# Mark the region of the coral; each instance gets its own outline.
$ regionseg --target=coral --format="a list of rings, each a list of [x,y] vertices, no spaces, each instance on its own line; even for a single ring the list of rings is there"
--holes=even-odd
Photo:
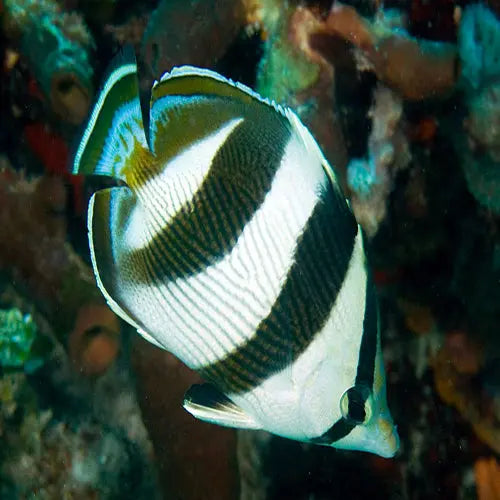
[[[131,493],[131,489],[137,494],[141,487],[137,484],[127,484],[122,480],[127,477],[133,478],[137,461],[132,457],[123,438],[116,433],[110,432],[95,422],[82,425],[75,429],[61,422],[55,421],[50,410],[25,414],[19,429],[11,424],[7,441],[3,443],[9,453],[9,460],[4,461],[0,470],[2,481],[0,492],[3,498],[19,498],[35,496],[39,498],[109,498],[113,496],[122,497]],[[141,497],[146,498],[147,489]]]
[[[474,465],[474,471],[477,488],[477,492],[478,500],[497,500],[500,496],[500,464],[494,457],[478,459]]]
[[[66,241],[66,222],[63,211],[66,203],[66,189],[58,177],[44,177],[29,181],[25,176],[5,167],[0,172],[0,225],[1,229],[0,268],[16,286],[20,293],[28,298],[51,325],[55,333],[65,344],[68,337],[80,338],[89,334],[93,341],[89,343],[79,340],[81,348],[95,346],[96,337],[103,335],[107,338],[111,330],[114,336],[119,335],[119,326],[114,315],[107,307],[96,285],[92,271],[80,258]],[[92,316],[82,322],[77,319],[84,313],[89,305],[95,308]],[[96,363],[102,368],[102,358],[98,357]]]
[[[33,342],[36,334],[36,327],[30,315],[24,315],[18,309],[0,310],[0,367],[22,367],[29,359]]]
[[[348,161],[345,142],[338,118],[335,94],[335,67],[343,60],[335,41],[340,37],[354,45],[363,56],[365,66],[374,70],[379,80],[406,99],[418,100],[445,94],[451,90],[455,83],[456,48],[450,44],[418,40],[411,37],[400,27],[401,21],[393,12],[381,10],[373,22],[361,17],[354,8],[336,2],[325,20],[315,10],[300,7],[288,7],[280,18],[275,15],[277,2],[249,1],[250,17],[262,25],[266,35],[265,52],[259,67],[257,86],[259,92],[280,102],[285,102],[296,109],[319,141],[343,181]],[[373,235],[385,214],[385,201],[391,189],[393,176],[383,171],[388,164],[402,167],[408,163],[408,147],[402,133],[398,132],[394,138],[395,158],[386,140],[386,149],[374,146],[376,159],[370,162],[352,162],[349,175],[356,192],[366,196],[376,184],[379,195],[373,195],[370,207],[358,207],[358,213],[366,222],[367,230]],[[394,113],[402,104],[394,105]],[[399,99],[394,95],[393,102]]]
[[[484,401],[484,393],[476,390],[474,383],[474,376],[478,371],[483,361],[479,348],[462,332],[451,332],[447,337],[445,343],[433,362],[435,387],[440,397],[448,404],[454,406],[471,425],[479,438],[486,443],[496,452],[500,452],[500,415],[494,411],[495,407],[488,401]]]
[[[142,53],[150,74],[156,78],[176,65],[187,64],[205,67],[212,67],[219,58],[223,55],[242,27],[244,22],[244,13],[240,2],[235,2],[231,0],[208,0],[202,1],[188,0],[162,0],[156,9],[151,15],[143,37],[143,44]]]
[[[257,90],[263,95],[294,108],[311,130],[323,149],[326,155],[341,176],[344,174],[347,163],[347,153],[344,139],[336,109],[335,94],[334,66],[319,52],[315,49],[312,38],[321,28],[323,22],[318,13],[303,7],[282,9],[281,16],[276,16],[277,4],[271,1],[251,2],[251,17],[266,33],[263,57],[259,65],[257,77]]]
[[[368,159],[351,159],[347,169],[347,181],[352,194],[351,201],[352,207],[357,219],[369,236],[373,236],[377,231],[380,223],[385,218],[387,198],[391,191],[396,173],[408,165],[410,158],[409,147],[405,136],[401,128],[402,112],[402,101],[394,92],[387,88],[379,85],[374,92],[374,102],[369,114],[372,119],[372,128],[368,141]]]
[[[461,64],[461,78],[462,84],[467,91],[476,91],[500,77],[500,59],[499,55],[500,45],[500,23],[492,11],[482,4],[478,3],[466,7],[461,18],[458,40],[459,53]]]
[[[479,4],[469,6],[465,9],[460,26],[459,35],[459,51],[461,63],[461,84],[466,96],[465,105],[468,115],[465,121],[465,128],[469,140],[465,142],[461,134],[457,134],[456,146],[462,157],[461,163],[470,190],[480,204],[496,213],[500,213],[500,34],[500,22],[487,7]]]
[[[65,351],[53,343],[50,359],[35,376],[29,376],[25,372],[0,373],[0,498],[125,498],[159,498],[155,493],[155,479],[151,469],[152,449],[141,419],[129,373],[121,369],[113,369],[87,386],[88,379],[77,377],[67,361]]]
[[[361,50],[368,64],[366,68],[373,68],[379,80],[396,91],[405,99],[417,100],[444,95],[452,90],[456,82],[456,65],[457,51],[453,44],[442,42],[434,42],[413,38],[401,27],[392,28],[391,21],[384,17],[385,11],[380,9],[378,18],[373,22],[361,17],[353,7],[336,2],[323,26],[325,32],[345,39]]]
[[[264,431],[250,431],[240,430],[238,434],[237,448],[238,464],[240,476],[240,500],[264,500],[266,497],[266,492],[270,482],[269,478],[265,476],[264,463],[264,456],[269,447],[272,438],[270,434]]]
[[[318,78],[321,69],[317,62],[305,54],[308,32],[320,22],[306,10],[299,9],[286,13],[279,23],[272,23],[265,27],[267,35],[264,56],[260,63],[257,80],[257,89],[263,95],[281,103],[286,103],[294,107],[300,107],[300,102],[295,102],[296,94],[314,85]],[[294,42],[290,43],[290,36],[293,32]]]
[[[29,61],[31,69],[46,96],[48,96],[53,109],[63,120],[75,124],[81,123],[86,117],[91,100],[93,70],[89,62],[89,50],[93,47],[94,42],[81,17],[78,13],[63,12],[56,0],[5,0],[7,23],[13,36],[18,35],[20,39],[21,51]]]
[[[187,368],[171,354],[158,348],[136,336],[133,343],[132,362],[138,381],[138,398],[142,411],[145,424],[148,428],[158,461],[160,475],[165,498],[200,499],[216,498],[221,500],[236,498],[238,489],[238,475],[236,459],[236,431],[205,423],[195,419],[182,408],[183,393],[194,383],[199,383],[199,376]]]

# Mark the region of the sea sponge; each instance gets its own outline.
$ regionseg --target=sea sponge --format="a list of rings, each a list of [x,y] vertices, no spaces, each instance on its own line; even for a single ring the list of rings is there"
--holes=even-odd
[[[160,478],[166,498],[181,498],[185,500],[197,500],[201,498],[215,498],[219,500],[230,500],[238,497],[238,482],[236,436],[236,429],[224,428],[194,419],[182,406],[183,393],[191,384],[200,382],[199,376],[184,365],[170,353],[154,346],[137,335],[133,338],[131,360],[136,375],[138,400],[160,467]]]
[[[62,343],[67,346],[69,336],[71,347],[77,346],[82,352],[77,353],[72,349],[72,358],[78,361],[77,365],[88,373],[100,372],[112,362],[117,352],[117,344],[120,329],[116,318],[106,305],[96,285],[92,271],[73,250],[66,240],[66,220],[64,213],[66,198],[66,189],[60,177],[47,176],[30,180],[23,175],[12,170],[5,160],[5,167],[0,172],[0,268],[15,286],[16,290],[47,320]],[[97,343],[107,349],[106,364],[99,353],[95,353],[96,341],[101,334],[105,342]],[[89,338],[85,332],[92,333]],[[82,321],[82,315],[87,317]]]
[[[81,16],[74,12],[64,12],[55,0],[5,0],[6,25],[11,36],[19,38],[22,53],[28,60],[30,68],[44,93],[49,99],[53,109],[63,120],[78,125],[86,118],[92,94],[92,84],[93,70],[89,60],[89,52],[94,46],[93,40]]]
[[[365,68],[370,67],[384,84],[393,89],[404,99],[418,100],[445,95],[453,89],[456,81],[456,62],[457,54],[456,47],[450,43],[421,40],[410,36],[402,27],[394,24],[395,15],[389,10],[381,10],[373,22],[360,16],[353,7],[335,2],[323,26],[325,32],[338,36],[350,42],[361,51],[365,59]]]
[[[391,192],[396,172],[406,167],[410,160],[409,146],[405,135],[401,127],[403,110],[402,101],[393,91],[379,84],[374,93],[374,102],[369,114],[372,119],[372,128],[368,141],[368,157],[364,159],[351,159],[347,169],[347,177],[348,185],[352,193],[351,203],[357,219],[369,236],[373,236],[377,231],[380,224],[385,217],[387,198]]]
[[[465,92],[465,106],[469,113],[464,122],[468,140],[464,140],[463,134],[457,137],[455,141],[469,190],[481,205],[500,215],[500,22],[490,9],[480,4],[468,6],[464,11],[459,30],[459,50],[461,65],[461,85]]]
[[[344,175],[348,160],[347,150],[337,110],[335,95],[335,64],[328,60],[314,47],[313,36],[321,31],[324,22],[318,12],[307,8],[288,5],[282,8],[281,16],[275,16],[279,2],[271,0],[248,0],[254,7],[252,16],[261,16],[258,20],[259,25],[266,35],[264,54],[258,69],[257,80],[257,89],[261,95],[285,104],[295,109],[321,146],[326,156],[339,174],[341,183],[345,182]],[[255,4],[261,4],[258,9]]]
[[[500,23],[492,11],[482,4],[478,3],[467,6],[462,14],[458,36],[458,43],[461,66],[461,83],[468,92],[477,90],[500,76]]]
[[[18,309],[0,310],[0,367],[22,367],[28,361],[31,349],[36,333],[36,326],[30,315],[24,315]]]

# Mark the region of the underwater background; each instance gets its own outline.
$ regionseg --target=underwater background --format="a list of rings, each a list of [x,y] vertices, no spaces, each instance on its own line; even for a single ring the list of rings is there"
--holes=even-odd
[[[354,0],[341,3],[323,0],[0,0],[0,499],[362,499],[500,499],[500,1],[443,0]],[[145,341],[109,310],[97,287],[90,263],[86,221],[88,199],[95,190],[112,184],[110,180],[70,175],[72,156],[110,60],[125,45],[132,45],[137,55],[145,111],[152,82],[174,66],[189,64],[213,69],[293,108],[312,132],[335,170],[357,218],[368,237],[368,258],[378,291],[389,405],[401,439],[400,451],[393,459],[294,442],[260,432],[230,430],[197,421],[182,408],[183,394],[199,378],[170,354]]]

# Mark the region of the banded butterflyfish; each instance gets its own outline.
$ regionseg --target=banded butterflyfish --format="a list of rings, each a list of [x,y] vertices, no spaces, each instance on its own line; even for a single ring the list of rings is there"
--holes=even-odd
[[[376,297],[365,257],[363,235],[340,188],[333,171],[310,132],[292,110],[260,97],[257,93],[210,70],[183,65],[162,76],[152,87],[148,131],[143,126],[134,54],[120,57],[110,70],[74,157],[74,173],[112,176],[123,181],[119,186],[97,191],[89,201],[88,228],[92,262],[96,280],[110,307],[150,342],[171,352],[208,381],[186,391],[184,408],[198,419],[225,426],[264,430],[287,438],[342,448],[372,452],[385,457],[394,456],[400,442],[386,403],[386,384],[380,342]]]

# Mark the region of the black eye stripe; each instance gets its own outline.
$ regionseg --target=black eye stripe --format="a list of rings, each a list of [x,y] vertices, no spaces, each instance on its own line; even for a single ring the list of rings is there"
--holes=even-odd
[[[358,425],[364,424],[367,418],[365,405],[370,396],[371,392],[367,386],[359,384],[361,385],[356,385],[348,389],[341,398],[340,407],[343,418],[348,422]]]
[[[364,423],[366,416],[366,414],[364,406],[364,402],[357,399],[349,399],[348,410],[348,415],[349,419],[356,423]]]
[[[362,396],[358,399],[360,404],[356,404],[357,409],[351,408],[351,399],[348,394],[349,388],[344,394],[347,399],[343,407],[341,398],[340,406],[342,417],[339,419],[325,432],[321,436],[311,439],[311,442],[331,445],[337,441],[347,436],[356,426],[364,423],[367,418],[365,406],[366,402],[370,396],[373,387],[375,364],[375,360],[377,352],[378,318],[377,301],[375,289],[368,271],[365,293],[365,314],[363,324],[363,330],[359,355],[355,384],[351,389],[365,387],[361,392]]]

